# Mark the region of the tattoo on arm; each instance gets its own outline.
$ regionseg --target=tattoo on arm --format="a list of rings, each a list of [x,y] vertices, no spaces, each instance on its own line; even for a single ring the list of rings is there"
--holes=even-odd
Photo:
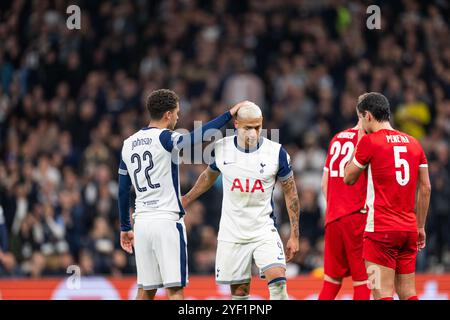
[[[285,197],[286,205],[288,212],[290,220],[291,226],[291,234],[295,235],[298,239],[299,235],[299,214],[300,206],[299,201],[296,184],[293,176],[292,176],[281,183]]]

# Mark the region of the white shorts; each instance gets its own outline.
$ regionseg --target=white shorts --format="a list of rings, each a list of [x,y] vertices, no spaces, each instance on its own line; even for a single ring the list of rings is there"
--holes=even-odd
[[[187,285],[188,281],[187,253],[186,238],[186,232],[183,220],[176,221],[157,219],[150,220],[136,219],[134,226],[134,243],[137,272],[137,280],[138,288],[142,288],[145,290],[151,290],[163,287],[165,288],[174,287],[183,287]]]
[[[256,265],[260,270],[261,275],[267,270],[274,267],[281,267],[286,268],[285,256],[282,242],[277,232],[273,234],[275,238],[256,242],[244,243],[237,243],[222,241],[218,241],[216,257],[216,282],[219,284],[232,284],[249,283],[251,278],[251,271],[252,261],[254,260]]]

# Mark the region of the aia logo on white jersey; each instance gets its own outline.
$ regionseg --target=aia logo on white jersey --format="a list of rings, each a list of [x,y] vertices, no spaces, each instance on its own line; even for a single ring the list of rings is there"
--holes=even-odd
[[[244,184],[239,178],[235,178],[233,182],[231,189],[232,192],[236,189],[240,191],[240,192],[253,193],[259,190],[260,191],[264,193],[265,191],[263,186],[261,180],[257,179],[253,181],[249,179],[245,179]]]

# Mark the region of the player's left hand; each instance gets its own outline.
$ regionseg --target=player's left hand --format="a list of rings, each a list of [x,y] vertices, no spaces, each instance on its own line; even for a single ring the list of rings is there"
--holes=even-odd
[[[367,134],[363,128],[362,127],[361,125],[358,129],[358,134],[357,143],[359,143],[359,142],[362,138],[363,136]]]
[[[290,262],[295,256],[299,251],[299,240],[297,237],[293,237],[291,236],[287,242],[286,247],[285,254],[286,258],[286,262]]]
[[[134,232],[130,230],[125,232],[123,230],[120,234],[120,243],[123,250],[130,254],[134,253],[133,252],[134,238]]]
[[[424,228],[419,228],[418,231],[418,249],[419,251],[425,248],[426,244],[426,233]]]

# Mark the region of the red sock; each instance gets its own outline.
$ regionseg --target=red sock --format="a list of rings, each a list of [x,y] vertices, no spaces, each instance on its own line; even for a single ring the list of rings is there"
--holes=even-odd
[[[412,296],[407,299],[408,300],[419,300],[417,296],[417,295],[413,296]]]
[[[353,287],[354,291],[353,300],[370,300],[370,297],[371,291],[368,287],[367,284],[362,284]]]
[[[336,297],[341,287],[341,284],[337,284],[324,280],[323,282],[323,286],[318,298],[320,300],[334,300]]]
[[[383,297],[385,298],[376,299],[379,300],[394,300],[393,297]]]

